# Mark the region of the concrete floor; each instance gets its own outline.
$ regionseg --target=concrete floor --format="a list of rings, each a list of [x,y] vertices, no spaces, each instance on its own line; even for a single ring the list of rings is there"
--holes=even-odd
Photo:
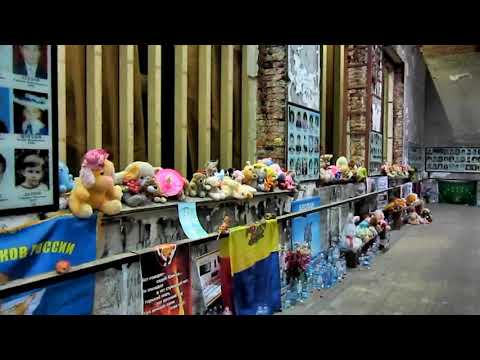
[[[404,226],[401,230],[392,232],[392,245],[389,251],[376,257],[370,270],[364,268],[358,269],[349,269],[349,273],[344,281],[332,289],[316,291],[310,300],[282,313],[286,315],[365,315],[480,314],[480,208],[445,204],[430,204],[434,221],[431,225]]]

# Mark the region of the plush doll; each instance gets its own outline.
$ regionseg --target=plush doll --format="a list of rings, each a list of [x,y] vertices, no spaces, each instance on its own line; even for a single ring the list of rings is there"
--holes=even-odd
[[[157,169],[159,168],[155,168],[150,164],[146,162],[137,161],[130,164],[126,167],[124,171],[120,172],[115,175],[115,183],[118,185],[126,185],[126,183],[133,180],[137,181],[147,176],[152,177],[154,176]]]
[[[336,162],[336,167],[341,171],[342,175],[341,179],[348,179],[351,177],[350,170],[348,163],[348,160],[343,156],[342,156],[338,158]]]
[[[149,201],[155,203],[164,203],[168,200],[163,196],[163,194],[159,185],[154,176],[151,177],[149,176],[145,177],[141,180],[141,188],[142,192],[146,195]]]
[[[254,167],[247,160],[247,164],[244,168],[242,172],[244,177],[243,182],[245,184],[255,187],[257,186],[257,174],[255,171]]]
[[[74,183],[73,177],[69,172],[69,170],[65,163],[61,162],[59,162],[59,189],[61,194],[67,193],[71,191],[73,189]]]
[[[376,210],[373,214],[376,218],[380,229],[383,231],[390,231],[391,229],[391,227],[390,227],[385,219],[385,218],[384,214],[382,210]]]
[[[188,180],[183,177],[179,172],[173,169],[159,169],[155,174],[155,178],[160,187],[161,193],[167,198],[175,198],[181,201],[185,199],[185,193],[187,192],[189,184]]]
[[[67,209],[68,205],[68,198],[67,194],[73,189],[74,183],[73,176],[69,172],[69,170],[65,163],[59,161],[59,184],[60,200],[59,205],[60,209]]]
[[[433,221],[432,215],[430,210],[426,208],[425,207],[422,211],[421,216],[423,218],[429,223],[432,223]]]
[[[243,183],[245,176],[244,178],[243,172],[239,170],[235,170],[232,175],[232,177],[233,179],[241,184]]]
[[[264,182],[264,191],[267,192],[272,192],[276,186],[277,184],[277,182],[275,178],[271,175],[267,175]]]
[[[414,208],[409,207],[407,210],[408,212],[408,223],[412,225],[417,225],[426,223],[426,220],[424,219],[419,215],[415,212]]]
[[[207,177],[214,176],[215,173],[217,172],[218,160],[216,161],[209,161],[206,165],[205,169],[205,173]]]
[[[262,171],[258,171],[256,174],[256,181],[257,183],[256,190],[260,192],[266,192],[265,183],[265,174],[263,170]]]
[[[85,154],[80,172],[80,176],[75,181],[74,188],[69,199],[69,205],[70,209],[75,216],[82,218],[86,218],[90,217],[95,209],[99,210],[108,215],[114,215],[119,213],[122,208],[121,200],[122,196],[122,190],[120,186],[114,185],[115,168],[112,162],[108,160],[108,153],[102,149],[95,149],[89,151]]]
[[[360,167],[357,169],[356,176],[356,181],[359,182],[364,182],[367,177],[367,169],[364,167]]]
[[[273,160],[271,159],[273,158],[263,158],[265,159],[258,160],[259,165],[260,164],[264,164],[266,166],[270,166],[274,164]]]
[[[244,199],[253,197],[253,193],[251,191],[251,187],[247,186],[243,186],[234,180],[227,177],[224,180],[221,186],[221,188],[224,192],[227,198]]]
[[[208,189],[207,194],[211,199],[218,201],[223,200],[226,198],[226,194],[221,188],[221,181],[215,176],[210,176],[212,177],[207,177],[205,180],[205,184]]]
[[[218,178],[216,179],[219,179],[219,181],[223,181],[226,175],[225,170],[223,169],[221,170],[219,171],[221,172],[215,172],[214,176]]]
[[[207,196],[207,193],[209,189],[210,191],[210,187],[205,184],[206,176],[205,174],[199,173],[194,173],[192,179],[189,184],[188,191],[188,195],[192,197],[198,197],[203,198]]]
[[[344,227],[340,236],[340,245],[342,248],[349,249],[356,251],[363,245],[362,240],[356,236],[356,228],[354,222],[354,217],[352,213],[349,213],[347,219],[346,223]]]

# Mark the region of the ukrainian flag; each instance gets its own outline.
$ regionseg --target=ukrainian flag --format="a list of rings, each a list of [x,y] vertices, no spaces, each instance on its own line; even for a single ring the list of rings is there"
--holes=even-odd
[[[279,229],[277,221],[273,219],[257,225],[254,233],[249,226],[240,226],[231,229],[229,237],[222,240],[220,247],[220,253],[222,272],[222,292],[225,305],[230,307],[237,315],[255,315],[261,307],[270,314],[281,310],[280,287],[279,242]]]

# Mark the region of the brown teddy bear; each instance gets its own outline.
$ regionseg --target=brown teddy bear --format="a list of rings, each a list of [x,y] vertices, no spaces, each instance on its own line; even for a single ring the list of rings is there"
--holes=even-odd
[[[210,186],[206,184],[206,178],[207,178],[205,174],[197,172],[198,173],[194,173],[192,179],[189,184],[188,189],[188,195],[192,197],[197,197],[204,198],[206,197],[209,190],[210,190]]]

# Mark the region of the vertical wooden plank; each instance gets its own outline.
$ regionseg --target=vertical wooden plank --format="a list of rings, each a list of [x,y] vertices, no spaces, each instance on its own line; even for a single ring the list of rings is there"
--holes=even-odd
[[[59,152],[59,160],[66,163],[67,159],[66,132],[66,73],[65,50],[65,45],[57,45],[57,58],[58,62],[57,69],[57,74],[58,103],[58,130]]]
[[[320,106],[321,111],[320,116],[321,126],[320,143],[321,149],[321,153],[324,153],[326,148],[326,133],[327,111],[326,97],[327,91],[327,75],[328,45],[321,45],[320,72],[321,70],[321,97],[320,101],[321,107]]]
[[[220,139],[220,166],[223,168],[228,168],[232,166],[233,150],[233,45],[223,45],[221,49],[221,100]]]
[[[198,129],[199,123],[198,119],[199,97],[199,45],[189,45],[188,48],[187,71],[187,148],[187,172],[186,176],[190,177],[201,167],[198,162],[198,142],[199,136]]]
[[[341,124],[340,127],[341,131],[339,132],[340,138],[340,148],[339,154],[343,154],[346,156],[350,156],[349,152],[349,144],[347,144],[347,140],[349,140],[349,134],[347,134],[347,120],[348,116],[347,109],[348,106],[347,101],[347,88],[345,80],[347,76],[347,71],[346,61],[347,53],[344,45],[340,45],[339,50],[339,98],[339,119]]]
[[[182,175],[187,176],[187,102],[188,80],[188,45],[176,45],[175,48],[175,152],[174,161],[175,167]]]
[[[149,45],[148,50],[148,161],[154,166],[161,166],[161,45]]]
[[[199,45],[199,57],[198,72],[199,76],[198,97],[198,161],[199,167],[203,167],[211,158],[211,45]]]
[[[242,164],[244,164],[248,161],[255,162],[256,156],[256,121],[257,99],[257,86],[258,64],[258,45],[243,45],[242,74],[242,134],[241,138],[242,148]]]
[[[365,168],[370,169],[370,134],[372,126],[372,96],[373,98],[372,85],[373,81],[372,80],[373,53],[373,46],[369,44],[368,49],[368,54],[367,77],[366,87],[367,101],[366,125],[365,144]]]
[[[232,150],[232,167],[239,169],[243,168],[242,161],[242,122],[243,100],[244,96],[243,91],[243,81],[242,77],[243,59],[243,50],[242,45],[234,45],[233,50],[233,110],[232,139],[237,140],[232,142],[233,147]]]
[[[88,45],[87,48],[87,145],[88,149],[97,148],[102,147],[102,45]]]
[[[123,169],[134,160],[134,45],[120,45],[119,54],[119,68],[120,72],[119,87],[119,117],[120,155],[120,168]]]
[[[219,160],[220,156],[220,123],[221,103],[220,98],[221,90],[221,45],[212,45],[212,53],[211,60],[212,58],[211,77],[212,81],[211,96],[211,160]]]

